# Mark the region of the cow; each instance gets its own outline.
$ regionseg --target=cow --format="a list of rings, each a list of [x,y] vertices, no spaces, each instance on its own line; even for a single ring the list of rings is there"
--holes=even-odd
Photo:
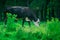
[[[34,21],[33,22],[38,28],[39,24],[39,20],[36,16],[36,15],[33,10],[28,7],[16,6],[9,6],[11,7],[6,7],[4,10],[4,16],[5,14],[4,19],[8,18],[6,16],[6,14],[7,12],[13,14],[17,14],[17,18],[22,18],[23,22],[22,20],[22,27],[24,27],[25,20],[26,21],[27,21],[29,25],[30,26],[31,26],[30,21]]]

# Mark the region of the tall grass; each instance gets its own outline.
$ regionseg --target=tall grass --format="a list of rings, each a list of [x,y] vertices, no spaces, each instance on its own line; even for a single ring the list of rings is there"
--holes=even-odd
[[[7,13],[7,18],[8,16],[7,21],[7,25],[6,23],[7,27],[6,28],[3,26],[5,25],[0,22],[0,40],[60,40],[60,22],[56,17],[54,20],[54,18],[50,21],[47,20],[47,22],[42,23],[41,22],[39,27],[36,27],[32,22],[31,25],[33,26],[29,27],[27,23],[27,25],[24,26],[26,27],[23,27],[21,26],[22,22],[21,24],[22,20],[19,21],[19,20],[16,22],[15,23],[16,15],[15,14],[13,15],[9,13],[8,15]],[[4,22],[3,21],[3,23],[4,23]]]

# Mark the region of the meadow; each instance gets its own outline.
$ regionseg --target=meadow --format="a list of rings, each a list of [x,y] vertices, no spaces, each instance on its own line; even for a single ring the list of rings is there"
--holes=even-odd
[[[0,40],[60,40],[60,21],[56,18],[54,19],[53,17],[50,22],[48,19],[47,22],[40,22],[40,26],[38,27],[37,27],[32,23],[34,22],[31,22],[31,26],[30,28],[27,22],[26,22],[23,28],[22,25],[22,20],[21,19],[16,22],[15,23],[16,15],[12,15],[10,14],[8,15],[7,24],[5,26],[4,22],[1,21],[0,24]],[[11,18],[11,16],[12,16],[12,17]]]

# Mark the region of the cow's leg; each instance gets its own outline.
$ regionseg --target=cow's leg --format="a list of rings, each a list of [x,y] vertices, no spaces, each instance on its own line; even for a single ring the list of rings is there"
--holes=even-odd
[[[7,21],[7,17],[6,13],[8,12],[4,12],[4,17],[3,19],[5,26]]]
[[[6,27],[7,19],[6,13],[4,13],[4,19],[3,17],[4,27]]]
[[[4,22],[6,25],[7,19],[7,18],[5,18]]]
[[[4,18],[4,27],[6,27],[7,19],[8,18]]]
[[[24,27],[24,25],[25,19],[23,19],[22,23],[22,27]]]
[[[30,21],[28,21],[29,27],[31,27]]]

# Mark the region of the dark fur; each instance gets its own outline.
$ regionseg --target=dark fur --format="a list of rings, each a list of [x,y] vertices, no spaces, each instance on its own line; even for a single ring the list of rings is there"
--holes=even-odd
[[[24,26],[25,18],[27,17],[31,20],[34,20],[36,22],[38,20],[33,10],[32,10],[28,7],[23,7],[17,6],[14,6],[10,7],[6,7],[4,10],[4,14],[6,19],[6,14],[7,12],[13,14],[17,14],[17,18],[23,18],[23,21],[22,26]],[[30,23],[30,21],[28,21],[29,25],[30,26],[31,26]]]

